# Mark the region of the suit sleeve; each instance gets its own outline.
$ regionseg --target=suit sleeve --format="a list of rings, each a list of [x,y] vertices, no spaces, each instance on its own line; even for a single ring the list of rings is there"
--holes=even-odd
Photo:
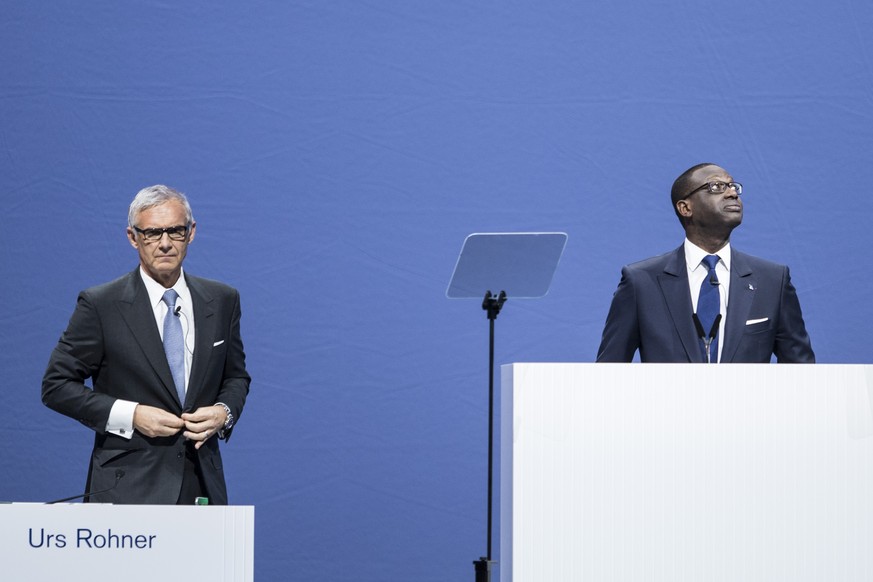
[[[631,362],[640,344],[640,332],[636,301],[636,294],[629,267],[624,267],[619,285],[614,294],[604,328],[596,362]]]
[[[109,395],[96,392],[84,384],[85,380],[98,375],[104,354],[103,337],[100,320],[96,307],[86,292],[81,292],[78,298],[76,307],[67,327],[51,355],[42,383],[42,401],[49,408],[77,420],[99,433],[104,432],[111,408],[116,399]]]
[[[217,402],[222,402],[229,407],[234,418],[234,424],[229,431],[225,432],[224,436],[227,440],[241,416],[249,389],[250,377],[246,369],[244,348],[240,331],[241,311],[239,293],[235,292],[228,336],[229,342],[227,355],[225,359],[223,375],[218,395]]]
[[[781,306],[781,310],[775,343],[774,352],[779,363],[815,363],[815,356],[811,346],[811,342],[805,327],[800,305],[795,288],[791,282],[789,268],[785,267],[783,272]]]

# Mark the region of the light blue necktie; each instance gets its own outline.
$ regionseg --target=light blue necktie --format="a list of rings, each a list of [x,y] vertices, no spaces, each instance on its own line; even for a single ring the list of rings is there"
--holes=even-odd
[[[701,284],[697,305],[697,315],[705,334],[709,334],[716,318],[720,311],[719,281],[715,269],[719,259],[718,255],[707,255],[702,261],[708,268],[708,274]],[[716,330],[710,345],[710,363],[718,363],[718,331]],[[703,356],[703,361],[707,362],[705,343],[701,340],[701,352]]]
[[[168,363],[172,374],[179,400],[183,407],[185,402],[185,365],[184,340],[180,317],[175,312],[175,305],[178,295],[174,289],[168,289],[161,298],[168,306],[163,325],[163,344]]]

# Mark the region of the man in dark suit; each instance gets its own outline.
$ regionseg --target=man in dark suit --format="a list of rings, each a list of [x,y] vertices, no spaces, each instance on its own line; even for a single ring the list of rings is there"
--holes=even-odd
[[[774,353],[778,362],[814,363],[815,358],[804,323],[798,298],[787,267],[738,252],[730,247],[730,233],[741,223],[743,214],[742,188],[726,170],[714,164],[707,163],[693,166],[675,180],[670,199],[687,235],[683,245],[671,252],[626,266],[610,307],[597,357],[597,362],[631,362],[637,349],[643,362],[682,362],[767,363]],[[702,323],[702,309],[704,305],[712,307],[712,317]]]
[[[227,504],[227,494],[218,441],[228,439],[242,411],[250,384],[240,332],[240,304],[238,291],[224,284],[183,273],[182,264],[197,229],[187,197],[172,188],[158,185],[141,190],[130,205],[127,236],[139,256],[139,268],[113,281],[81,292],[68,326],[52,354],[42,384],[42,400],[47,406],[86,425],[96,432],[86,488],[87,492],[108,491],[90,497],[95,502],[155,504],[193,504],[196,497],[207,497],[211,504]],[[89,377],[94,388],[84,385]]]

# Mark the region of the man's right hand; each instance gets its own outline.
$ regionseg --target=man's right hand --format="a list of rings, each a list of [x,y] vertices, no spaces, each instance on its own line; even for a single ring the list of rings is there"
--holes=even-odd
[[[164,410],[146,405],[138,404],[134,410],[133,423],[134,429],[149,437],[162,437],[171,436],[177,433],[185,427],[185,422],[180,418]]]

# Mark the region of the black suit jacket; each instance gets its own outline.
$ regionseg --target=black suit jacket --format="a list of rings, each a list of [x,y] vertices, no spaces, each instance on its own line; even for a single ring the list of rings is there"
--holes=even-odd
[[[236,421],[240,418],[249,388],[250,378],[246,371],[244,350],[240,334],[240,305],[238,291],[219,282],[186,275],[195,314],[196,343],[185,403],[179,402],[145,286],[138,269],[114,281],[81,292],[69,323],[52,354],[43,380],[42,399],[47,406],[83,423],[96,432],[89,471],[87,491],[97,491],[112,487],[116,480],[116,469],[122,469],[126,474],[110,492],[91,498],[96,502],[158,504],[174,504],[180,492],[184,463],[185,439],[180,433],[171,437],[150,438],[135,431],[130,440],[105,432],[110,410],[117,398],[164,409],[176,415],[218,402],[227,403]],[[227,494],[217,438],[213,437],[200,448],[198,455],[211,504],[227,504]],[[94,389],[84,385],[89,377]]]
[[[630,362],[638,349],[642,362],[703,362],[703,354],[692,316],[692,305],[683,245],[674,251],[623,267],[621,280],[612,300],[597,357],[598,362]],[[791,282],[788,267],[732,250],[729,297],[721,358],[722,363],[768,363],[774,353],[778,362],[799,363],[814,363],[815,358],[805,326],[796,292]]]

